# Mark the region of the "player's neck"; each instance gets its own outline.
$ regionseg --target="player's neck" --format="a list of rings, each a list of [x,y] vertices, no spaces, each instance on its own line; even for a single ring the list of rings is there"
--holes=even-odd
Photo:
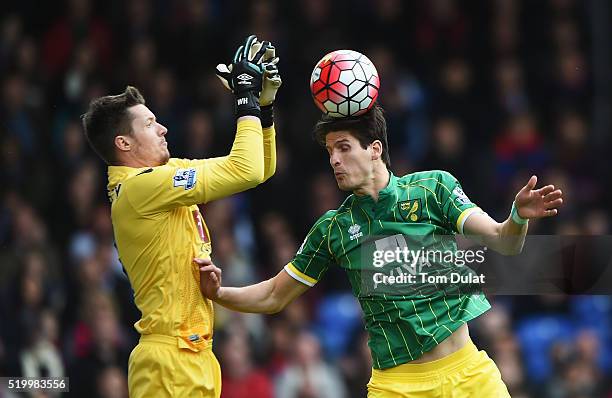
[[[135,156],[128,155],[124,155],[119,157],[119,165],[134,168],[154,167],[155,165],[145,159],[139,158]]]
[[[360,196],[371,196],[376,203],[379,197],[379,192],[385,188],[389,184],[390,173],[388,169],[384,165],[381,167],[376,167],[374,171],[374,175],[372,179],[369,180],[367,184],[353,191],[354,194]]]

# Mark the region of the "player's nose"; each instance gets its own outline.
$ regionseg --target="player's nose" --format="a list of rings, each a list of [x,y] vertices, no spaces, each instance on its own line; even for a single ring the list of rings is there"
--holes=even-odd
[[[334,152],[333,151],[330,155],[330,165],[333,167],[339,166],[340,164],[340,157]]]

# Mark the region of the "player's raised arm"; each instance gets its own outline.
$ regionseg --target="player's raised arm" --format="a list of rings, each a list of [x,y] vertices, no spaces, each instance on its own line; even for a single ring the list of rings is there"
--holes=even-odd
[[[534,174],[525,185],[517,194],[509,216],[503,223],[498,223],[486,214],[480,212],[472,215],[465,221],[464,230],[465,234],[485,245],[503,254],[517,254],[521,252],[527,232],[529,219],[534,219],[548,217],[556,215],[559,207],[563,204],[562,191],[551,184],[535,190],[537,178]]]
[[[298,281],[289,275],[285,270],[281,270],[276,276],[260,283],[244,287],[222,287],[222,271],[212,263],[210,259],[196,259],[194,260],[200,267],[200,288],[203,296],[229,309],[242,312],[271,314],[279,312],[288,304],[308,290],[309,286]]]
[[[263,62],[264,72],[262,91],[260,96],[261,114],[261,120],[263,133],[264,157],[264,181],[268,180],[275,172],[276,168],[276,153],[274,117],[274,103],[276,94],[282,83],[281,77],[278,70],[277,63],[279,59],[276,56],[275,49],[270,43],[264,54]]]
[[[129,200],[132,206],[137,207],[142,214],[153,214],[181,206],[205,203],[255,187],[273,174],[276,162],[272,108],[276,93],[281,83],[276,66],[278,59],[270,48],[269,42],[258,43],[255,36],[249,36],[246,41],[237,51],[230,66],[221,64],[217,67],[217,74],[234,95],[236,100],[237,131],[230,153],[222,157],[196,160],[177,159],[173,158],[161,163],[160,167],[142,170],[123,187],[130,185]],[[142,123],[155,116],[145,108]],[[115,192],[118,183],[109,185],[109,192]],[[260,97],[264,106],[262,111],[260,105]],[[266,127],[262,129],[262,119]]]
[[[264,181],[264,152],[261,122],[262,115],[259,97],[262,91],[264,72],[264,66],[261,62],[266,51],[266,47],[259,43],[253,34],[246,39],[245,43],[238,48],[230,65],[219,64],[216,69],[217,75],[226,87],[231,90],[235,97],[235,106],[237,121],[237,130],[235,139],[229,155],[221,158],[211,159],[205,163],[209,177],[206,185],[207,189],[206,202],[250,188]]]
[[[273,111],[276,94],[282,83],[282,81],[277,66],[279,59],[276,55],[275,47],[268,41],[259,42],[255,39],[248,42],[238,50],[253,68],[260,69],[263,73],[259,96],[258,98],[248,98],[236,101],[238,102],[259,101],[260,109],[260,116],[263,133],[264,181],[268,179],[274,174],[276,167],[276,153],[274,119]],[[217,65],[217,75],[225,87],[234,93],[241,88],[236,84],[244,84],[240,81],[236,82],[232,81],[232,76],[235,75],[233,63],[228,65],[224,64]],[[217,160],[224,159],[219,157]]]

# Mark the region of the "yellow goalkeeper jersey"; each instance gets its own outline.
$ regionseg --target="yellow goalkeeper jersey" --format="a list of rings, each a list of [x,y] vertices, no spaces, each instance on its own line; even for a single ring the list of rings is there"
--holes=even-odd
[[[249,189],[271,176],[275,168],[275,133],[273,127],[262,130],[259,121],[248,120],[239,122],[232,150],[228,156],[217,158],[194,160],[171,158],[166,165],[155,167],[134,168],[123,166],[108,166],[108,190],[113,228],[120,259],[127,273],[134,292],[135,302],[142,314],[135,327],[140,334],[159,334],[180,337],[178,345],[198,351],[212,338],[213,316],[212,302],[202,297],[199,287],[199,269],[193,262],[193,257],[208,258],[212,251],[210,235],[197,205]]]

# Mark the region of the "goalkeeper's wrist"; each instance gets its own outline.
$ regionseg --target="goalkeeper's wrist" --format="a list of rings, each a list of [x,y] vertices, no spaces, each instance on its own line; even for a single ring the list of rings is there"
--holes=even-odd
[[[262,128],[267,128],[272,127],[274,121],[273,106],[273,102],[272,104],[261,106],[261,118],[260,116]]]
[[[261,118],[261,111],[258,97],[254,92],[250,91],[246,91],[241,93],[236,93],[235,97],[236,117],[238,118],[244,116],[253,116]]]
[[[511,210],[511,218],[513,222],[519,225],[524,225],[528,223],[529,219],[523,218],[518,214],[518,210],[516,206],[515,202],[513,202]]]

